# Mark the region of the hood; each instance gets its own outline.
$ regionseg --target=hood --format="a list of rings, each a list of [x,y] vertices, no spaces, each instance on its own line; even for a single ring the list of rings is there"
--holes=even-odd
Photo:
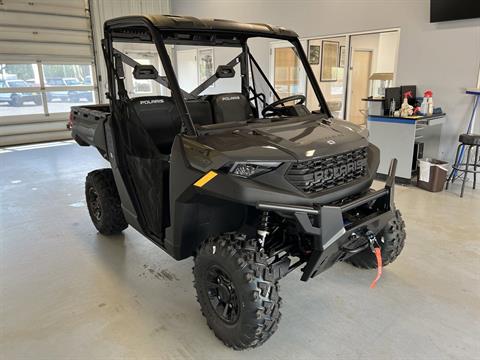
[[[362,128],[349,122],[341,120],[333,120],[331,124],[324,124],[319,115],[311,115],[302,119],[297,118],[274,123],[262,124],[255,123],[244,126],[222,131],[218,133],[212,132],[198,137],[197,141],[213,150],[234,161],[286,161],[305,160],[311,158],[337,154],[363,147],[368,146],[368,141],[362,134]]]

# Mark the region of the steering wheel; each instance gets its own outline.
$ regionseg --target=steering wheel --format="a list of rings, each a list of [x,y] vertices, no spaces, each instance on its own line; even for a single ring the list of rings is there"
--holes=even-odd
[[[291,101],[298,101],[294,104],[296,105],[300,105],[302,104],[306,101],[306,97],[303,95],[293,95],[278,100],[266,106],[262,111],[262,116],[265,117],[277,114],[281,114],[281,108],[279,108],[279,106]]]

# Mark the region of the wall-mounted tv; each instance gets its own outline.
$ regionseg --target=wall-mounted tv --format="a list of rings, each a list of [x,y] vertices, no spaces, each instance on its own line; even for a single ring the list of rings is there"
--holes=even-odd
[[[480,0],[430,0],[430,22],[440,22],[445,21],[466,19],[475,18],[480,18]]]

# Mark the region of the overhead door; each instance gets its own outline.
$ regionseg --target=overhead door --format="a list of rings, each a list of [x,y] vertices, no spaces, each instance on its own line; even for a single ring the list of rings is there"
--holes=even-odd
[[[66,121],[71,106],[93,103],[97,100],[96,81],[89,7],[87,0],[0,0],[0,146],[13,144],[35,142],[68,138],[70,134],[66,129]]]

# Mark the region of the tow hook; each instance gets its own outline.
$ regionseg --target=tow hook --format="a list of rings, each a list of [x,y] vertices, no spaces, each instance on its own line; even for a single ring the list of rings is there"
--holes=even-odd
[[[368,230],[365,235],[366,235],[369,242],[369,246],[372,252],[375,253],[375,247],[380,248],[380,246],[377,240],[375,233],[374,233],[370,230]]]
[[[370,286],[370,288],[375,288],[376,285],[382,274],[383,263],[382,258],[381,252],[381,248],[377,240],[376,236],[372,231],[368,230],[366,233],[367,238],[369,242],[370,250],[371,248],[372,253],[374,253],[377,263],[377,273],[376,277],[373,281]]]

